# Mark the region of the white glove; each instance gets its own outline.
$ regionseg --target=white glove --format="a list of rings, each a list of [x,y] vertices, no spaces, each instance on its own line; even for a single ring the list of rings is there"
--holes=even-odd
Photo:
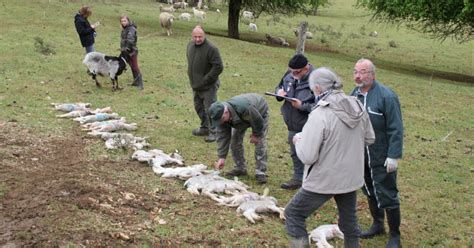
[[[384,165],[386,167],[387,173],[390,173],[396,171],[397,169],[398,164],[398,160],[397,159],[387,158]]]

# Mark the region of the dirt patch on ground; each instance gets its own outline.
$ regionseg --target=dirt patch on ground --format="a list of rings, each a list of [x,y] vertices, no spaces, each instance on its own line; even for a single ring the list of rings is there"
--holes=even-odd
[[[45,136],[34,131],[23,128],[17,123],[0,121],[0,247],[53,247],[71,245],[94,247],[126,247],[147,243],[153,246],[174,246],[171,241],[158,239],[155,235],[150,235],[159,220],[159,212],[178,200],[173,198],[171,193],[165,190],[153,191],[133,182],[133,177],[125,180],[113,172],[125,170],[131,174],[149,174],[149,168],[130,161],[116,162],[105,160],[92,160],[88,158],[86,148],[90,142],[97,142],[86,137],[77,131],[71,130],[71,134],[66,136]]]

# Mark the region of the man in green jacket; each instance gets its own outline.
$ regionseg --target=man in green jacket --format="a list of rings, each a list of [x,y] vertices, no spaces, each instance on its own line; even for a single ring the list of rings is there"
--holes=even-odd
[[[259,184],[263,184],[267,182],[266,170],[267,168],[267,144],[266,137],[268,129],[269,116],[268,105],[262,96],[252,93],[235,96],[226,101],[213,103],[209,110],[210,117],[214,126],[216,127],[217,135],[217,149],[218,161],[214,164],[217,170],[223,169],[229,148],[232,150],[232,156],[235,163],[235,168],[224,175],[228,177],[247,175],[247,165],[244,156],[244,151],[243,140],[246,131],[250,126],[252,129],[252,133],[250,137],[250,143],[255,144],[255,148],[256,170],[255,168],[256,179]]]
[[[360,59],[355,65],[353,74],[357,87],[352,91],[351,95],[355,96],[362,102],[368,113],[375,133],[375,143],[367,147],[365,151],[365,186],[363,189],[368,198],[369,207],[373,220],[372,226],[366,231],[361,233],[361,238],[368,238],[385,233],[384,222],[384,217],[386,212],[388,225],[390,230],[390,238],[387,244],[387,248],[401,247],[400,236],[400,220],[401,222],[399,191],[397,187],[397,172],[398,160],[402,158],[403,138],[403,125],[400,104],[397,95],[390,89],[379,82],[375,78],[375,67],[371,61],[366,59]]]
[[[206,39],[204,31],[201,26],[196,26],[192,32],[192,39],[187,46],[187,54],[188,67],[187,72],[193,92],[194,104],[195,109],[201,121],[200,127],[192,131],[192,134],[196,136],[207,136],[205,139],[206,142],[211,142],[215,141],[215,131],[210,124],[208,111],[211,104],[217,100],[217,92],[220,82],[218,76],[223,72],[223,65],[219,51],[213,44]]]

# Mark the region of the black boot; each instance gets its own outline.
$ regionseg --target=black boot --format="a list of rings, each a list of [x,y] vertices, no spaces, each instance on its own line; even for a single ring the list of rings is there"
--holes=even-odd
[[[377,203],[375,199],[372,198],[368,198],[368,202],[371,215],[373,219],[373,223],[367,231],[361,233],[360,238],[365,239],[371,238],[375,236],[384,234],[385,233],[384,222],[384,210],[377,207]]]
[[[401,247],[401,243],[400,238],[401,234],[400,233],[400,225],[401,219],[400,208],[395,208],[397,209],[387,209],[387,221],[389,226],[390,234],[390,238],[386,246],[386,248],[397,248]]]
[[[143,87],[143,82],[141,74],[138,74],[136,78],[135,76],[134,82],[130,85],[138,87],[139,89],[143,90],[144,86]]]

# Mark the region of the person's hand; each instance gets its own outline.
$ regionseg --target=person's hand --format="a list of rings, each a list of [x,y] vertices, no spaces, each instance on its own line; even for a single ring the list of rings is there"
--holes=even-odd
[[[298,143],[301,138],[300,133],[296,133],[293,137],[292,141],[295,146],[297,142]]]
[[[256,135],[252,133],[250,137],[250,143],[255,145],[259,143],[258,142],[260,141],[260,138],[256,136]]]
[[[214,169],[216,170],[220,170],[223,169],[223,168],[225,164],[225,159],[223,158],[219,158],[221,159],[218,159],[214,165]]]
[[[97,26],[93,24],[91,25],[90,25],[92,29],[95,29],[96,27]]]
[[[387,158],[384,165],[386,167],[387,173],[391,173],[397,170],[398,165],[398,161],[397,159]]]
[[[287,94],[284,90],[280,88],[277,92],[277,95],[282,96],[286,96]]]
[[[299,109],[300,108],[302,104],[301,100],[300,100],[296,98],[292,98],[295,100],[290,100],[291,105],[295,108]]]

